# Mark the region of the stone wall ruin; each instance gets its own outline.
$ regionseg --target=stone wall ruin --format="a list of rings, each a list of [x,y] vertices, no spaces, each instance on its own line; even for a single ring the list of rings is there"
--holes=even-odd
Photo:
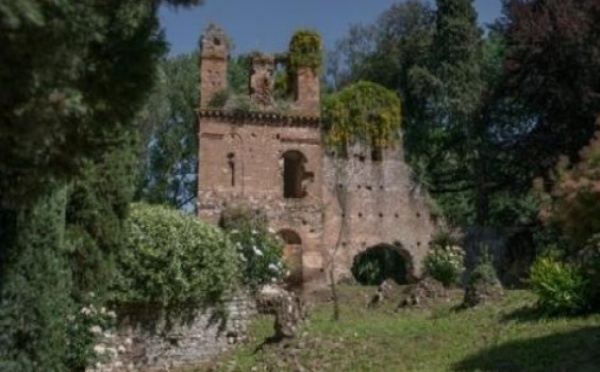
[[[224,32],[212,25],[204,34],[201,55],[201,101],[199,107],[199,173],[197,211],[200,218],[216,224],[223,210],[228,206],[238,204],[265,210],[271,228],[280,233],[286,244],[286,257],[295,268],[294,281],[302,283],[307,290],[327,283],[327,271],[334,263],[336,279],[349,278],[353,257],[370,247],[382,244],[394,246],[407,262],[407,281],[420,276],[421,263],[427,251],[431,234],[437,222],[428,210],[425,197],[413,180],[410,168],[405,164],[401,143],[395,148],[374,152],[367,147],[356,145],[349,149],[347,158],[336,157],[322,144],[318,73],[309,67],[299,67],[294,78],[293,101],[285,113],[272,111],[272,75],[275,61],[283,58],[257,53],[252,60],[248,95],[256,105],[253,111],[210,109],[206,103],[215,87],[226,90],[226,58],[218,60],[219,68],[215,67],[214,48],[211,44],[206,53],[204,40],[214,40],[213,34],[221,38]],[[229,55],[227,50],[219,49],[219,56]],[[217,70],[224,75],[215,76]]]

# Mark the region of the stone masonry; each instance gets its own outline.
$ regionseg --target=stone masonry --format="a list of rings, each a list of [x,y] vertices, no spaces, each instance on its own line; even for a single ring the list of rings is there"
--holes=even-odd
[[[201,363],[208,363],[222,352],[233,347],[247,337],[247,323],[256,313],[255,303],[249,294],[240,293],[226,302],[228,317],[225,325],[213,317],[215,309],[211,308],[198,311],[190,322],[178,322],[172,327],[164,327],[164,319],[155,319],[160,310],[151,306],[133,307],[119,310],[117,333],[105,333],[101,343],[95,346],[94,350],[100,358],[99,362],[87,368],[85,372],[170,371],[178,368],[197,367]]]
[[[326,283],[328,268],[334,263],[336,280],[348,277],[354,256],[367,249],[383,244],[395,247],[405,259],[410,279],[420,276],[421,261],[426,253],[435,222],[417,185],[412,182],[411,171],[405,163],[401,146],[375,154],[368,148],[357,145],[349,149],[347,159],[333,157],[321,141],[320,86],[318,73],[307,67],[298,68],[294,83],[294,101],[285,114],[270,108],[273,58],[261,54],[261,60],[252,62],[249,86],[251,96],[258,108],[252,112],[209,108],[212,95],[227,88],[227,69],[228,53],[225,33],[217,27],[209,26],[201,40],[199,127],[199,174],[197,208],[199,218],[216,224],[226,206],[241,204],[266,211],[271,228],[279,234],[286,244],[284,255],[294,271],[291,275],[300,279],[306,289],[319,287]]]

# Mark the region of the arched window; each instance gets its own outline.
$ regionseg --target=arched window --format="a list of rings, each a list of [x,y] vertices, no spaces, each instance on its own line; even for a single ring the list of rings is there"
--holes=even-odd
[[[283,180],[283,190],[284,198],[302,198],[307,195],[303,185],[303,181],[306,177],[304,169],[304,164],[306,161],[306,157],[299,151],[292,150],[284,153],[283,156],[284,163]]]
[[[294,231],[289,229],[284,229],[279,232],[279,235],[286,245],[300,245],[302,244],[300,236]]]

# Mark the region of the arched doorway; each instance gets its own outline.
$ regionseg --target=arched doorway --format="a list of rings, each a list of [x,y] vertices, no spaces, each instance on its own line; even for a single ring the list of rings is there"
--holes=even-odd
[[[302,241],[299,235],[294,231],[290,229],[280,230],[278,234],[284,242],[283,257],[284,261],[290,273],[286,280],[289,285],[293,287],[301,287],[303,282],[302,265]]]
[[[412,279],[412,262],[410,254],[402,248],[396,245],[386,244],[379,244],[370,247],[355,256],[353,260],[351,271],[356,281],[364,285],[378,285],[387,279],[392,279],[399,284],[408,284]]]

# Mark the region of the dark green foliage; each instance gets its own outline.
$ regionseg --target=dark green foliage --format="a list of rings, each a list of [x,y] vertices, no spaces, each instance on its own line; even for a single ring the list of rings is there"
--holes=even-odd
[[[223,109],[228,100],[230,95],[229,91],[225,90],[217,92],[211,97],[211,98],[209,102],[208,103],[208,107],[212,108]]]
[[[202,222],[196,217],[166,207],[137,204],[132,207],[128,228],[128,239],[126,247],[117,254],[117,273],[113,293],[113,301],[120,304],[158,304],[170,315],[177,315],[181,312],[212,304],[220,305],[235,287],[238,270],[236,253],[227,237],[219,230]]]
[[[65,188],[52,185],[46,194],[36,199],[31,209],[19,213],[16,220],[17,233],[13,245],[2,245],[3,257],[0,270],[0,370],[20,372],[41,371],[65,371],[64,358],[68,343],[66,325],[66,318],[74,308],[70,297],[71,287],[71,277],[64,245],[64,215],[66,199]]]
[[[112,144],[114,133],[130,123],[154,81],[154,66],[165,47],[158,29],[157,11],[159,2],[145,1],[122,2],[116,1],[85,3],[64,0],[57,2],[27,1],[28,6],[21,0],[15,6],[0,8],[0,22],[3,28],[0,37],[3,58],[0,64],[0,78],[4,86],[0,98],[0,164],[1,171],[0,184],[4,203],[28,203],[51,178],[67,179],[79,172],[83,159],[101,157],[104,149]]]
[[[98,162],[86,162],[86,167],[69,188],[66,218],[67,226],[67,237],[72,259],[72,268],[77,296],[92,291],[101,297],[113,276],[113,257],[116,252],[126,248],[125,222],[133,195],[133,186],[137,175],[138,161],[136,155],[137,144],[134,133],[124,133],[118,144],[108,150]]]
[[[587,299],[587,304],[590,309],[596,310],[600,309],[600,235],[596,235],[589,240],[584,248],[579,253],[578,251],[576,262],[580,265],[582,273],[587,281],[587,289],[586,293]]]
[[[470,272],[468,281],[470,286],[477,285],[492,286],[501,284],[497,275],[496,270],[493,263],[491,259],[484,256],[484,258],[480,260],[473,270]]]
[[[17,0],[0,4],[0,40],[3,57],[0,61],[0,79],[3,83],[0,101],[0,241],[2,252],[0,322],[2,329],[0,338],[1,370],[49,371],[64,370],[65,350],[79,340],[66,340],[65,327],[71,293],[80,298],[83,291],[102,287],[110,276],[110,254],[120,243],[119,231],[129,203],[133,160],[133,119],[154,83],[156,65],[165,48],[157,17],[160,1],[61,1]],[[48,201],[56,183],[70,186],[67,217],[64,193],[55,206]],[[197,5],[200,0],[169,0],[170,5]],[[66,221],[70,245],[62,244]],[[75,286],[69,282],[74,274]]]
[[[385,245],[379,245],[366,250],[354,257],[351,271],[354,277],[360,284],[367,285],[378,285],[387,279],[392,279],[399,284],[407,284],[407,263],[404,257],[402,257],[398,251],[392,247]]]
[[[106,308],[101,306],[98,298],[90,292],[85,299],[80,300],[78,308],[68,317],[66,322],[67,328],[67,335],[69,340],[66,357],[66,364],[70,371],[83,371],[88,367],[102,361],[106,356],[97,354],[93,347],[102,342],[103,334],[115,332],[116,322],[116,313],[113,311],[107,311]]]
[[[539,0],[529,1],[511,0],[504,3],[504,16],[497,25],[504,38],[507,46],[506,73],[503,86],[503,96],[526,107],[527,116],[520,121],[521,131],[517,132],[518,136],[506,150],[510,151],[526,172],[534,176],[546,176],[548,171],[558,162],[559,156],[564,155],[571,160],[579,160],[579,150],[588,143],[596,128],[595,123],[600,105],[600,61],[597,56],[600,51],[600,13],[597,0],[571,1],[567,2],[556,0]]]

